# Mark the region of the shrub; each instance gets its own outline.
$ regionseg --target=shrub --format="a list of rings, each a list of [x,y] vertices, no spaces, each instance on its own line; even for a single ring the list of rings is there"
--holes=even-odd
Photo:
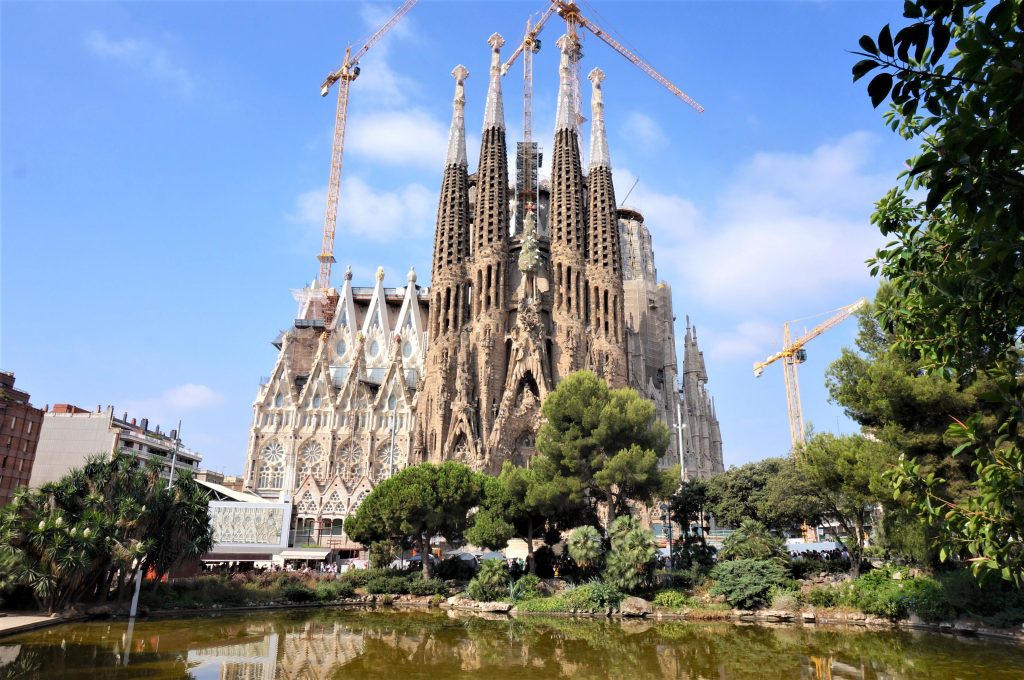
[[[311,589],[304,585],[298,584],[294,584],[286,588],[283,593],[286,600],[297,603],[314,601],[316,599],[316,593]]]
[[[510,589],[510,599],[514,602],[535,598],[541,595],[540,587],[541,583],[541,579],[535,575],[531,574],[526,574],[511,584]]]
[[[409,582],[405,577],[399,576],[375,576],[368,581],[365,587],[367,592],[371,594],[392,594],[396,595],[408,592]]]
[[[562,595],[558,595],[547,597],[540,597],[529,599],[522,601],[517,604],[517,609],[523,612],[540,613],[563,612],[570,611],[565,603]]]
[[[713,568],[711,576],[716,582],[710,593],[717,595],[723,595],[732,606],[746,609],[750,609],[765,605],[768,601],[769,593],[773,587],[780,588],[788,583],[788,570],[774,560],[742,559],[720,563]]]
[[[479,601],[495,601],[507,596],[508,592],[508,571],[506,563],[502,560],[493,559],[484,561],[476,577],[469,582],[466,593],[473,599]]]
[[[806,558],[798,558],[791,562],[790,567],[793,578],[798,579],[805,579],[809,576],[817,575],[823,572],[830,574],[837,574],[849,572],[851,565],[849,560],[822,560]]]
[[[603,538],[593,526],[586,525],[574,529],[568,540],[568,547],[569,555],[582,571],[590,572],[599,568],[604,552]]]
[[[442,596],[447,596],[448,590],[446,585],[440,579],[434,578],[428,580],[424,580],[417,575],[409,576],[407,587],[408,594],[419,596],[433,596],[437,595]]]
[[[940,574],[936,578],[943,586],[946,600],[958,612],[980,617],[989,625],[1005,627],[1024,623],[1024,591],[1015,589],[1005,581],[991,579],[981,584],[966,568]]]
[[[657,553],[652,532],[640,527],[634,518],[626,514],[616,519],[610,527],[611,549],[606,558],[607,565],[604,574],[604,579],[617,590],[628,593],[634,593],[649,587]]]
[[[473,561],[463,560],[457,557],[449,557],[438,564],[434,566],[434,575],[443,580],[468,581],[473,578],[476,572],[476,567]]]
[[[618,607],[625,595],[610,583],[594,580],[565,592],[559,596],[565,608],[570,611],[583,611],[594,612]]]
[[[322,580],[317,585],[314,592],[317,600],[322,602],[338,600],[342,598],[351,597],[354,593],[354,586],[349,582],[341,580]]]
[[[397,544],[391,541],[378,541],[371,543],[369,549],[369,559],[371,567],[381,569],[387,568],[396,560],[400,558],[401,552],[401,547]]]
[[[679,609],[691,605],[691,600],[685,593],[680,590],[672,589],[667,589],[659,592],[654,596],[653,603],[655,606],[672,609]]]
[[[799,611],[802,607],[802,601],[799,591],[779,589],[773,589],[769,594],[772,609],[783,610],[792,612]]]
[[[840,593],[838,589],[833,587],[823,586],[813,588],[808,592],[806,597],[808,604],[817,607],[835,607],[839,605],[840,597]]]
[[[671,570],[661,570],[656,573],[659,575],[664,575],[669,577],[671,587],[686,589],[691,589],[699,586],[703,584],[706,578],[707,570],[699,564],[695,563],[686,568]]]
[[[956,613],[955,608],[947,601],[942,584],[931,578],[910,578],[906,569],[885,568],[869,572],[841,589],[840,603],[856,608],[866,613],[895,619],[906,618],[912,611],[926,621],[939,621],[953,618]],[[898,572],[902,578],[892,578]]]

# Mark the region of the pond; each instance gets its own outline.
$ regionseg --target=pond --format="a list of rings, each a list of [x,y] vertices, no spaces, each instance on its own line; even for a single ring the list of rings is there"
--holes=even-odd
[[[0,679],[27,678],[169,678],[279,680],[287,678],[487,678],[568,678],[582,680],[593,678],[1009,678],[1024,678],[1024,649],[1011,643],[919,632],[872,631],[850,628],[740,625],[728,623],[664,622],[550,618],[487,619],[444,612],[318,610],[278,613],[260,612],[186,619],[140,619],[132,626],[123,620],[72,624],[0,639]]]

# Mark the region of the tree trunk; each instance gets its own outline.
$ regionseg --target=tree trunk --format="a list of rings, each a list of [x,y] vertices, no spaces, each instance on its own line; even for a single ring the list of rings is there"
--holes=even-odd
[[[430,580],[430,574],[429,555],[427,549],[429,546],[429,539],[426,538],[423,532],[420,532],[417,542],[418,549],[421,557],[421,567],[423,580]]]
[[[864,522],[862,516],[858,513],[855,517],[855,545],[849,547],[848,551],[850,555],[851,565],[850,573],[853,578],[859,577],[861,562],[861,557],[863,549],[864,527]]]
[[[528,519],[528,527],[526,540],[528,549],[528,553],[527,560],[529,564],[529,572],[534,575],[536,575],[536,565],[533,548],[533,524],[532,519]]]
[[[616,518],[615,495],[609,492],[607,499],[608,507],[608,516],[605,534],[607,535],[613,522]]]

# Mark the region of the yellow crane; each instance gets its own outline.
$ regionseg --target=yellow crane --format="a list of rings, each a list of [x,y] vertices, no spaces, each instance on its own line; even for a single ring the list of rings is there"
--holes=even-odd
[[[608,33],[582,14],[576,2],[561,0],[553,0],[535,23],[527,21],[524,39],[502,66],[501,75],[506,75],[517,59],[522,56],[524,61],[523,90],[524,117],[523,126],[523,155],[531,153],[530,146],[532,139],[532,57],[540,48],[539,34],[550,17],[556,13],[566,22],[567,32],[574,47],[572,78],[573,98],[578,123],[580,119],[579,60],[582,55],[578,31],[579,27],[584,27],[697,111],[703,114],[704,108],[667,79],[646,62],[613,38]],[[517,197],[523,206],[534,197],[532,182],[536,180],[535,169],[524,157],[523,165],[525,174],[523,194]]]
[[[367,52],[411,10],[418,0],[406,0],[402,6],[374,33],[367,39],[363,45],[353,52],[353,45],[347,46],[342,64],[337,70],[329,73],[321,85],[321,96],[326,97],[330,89],[335,83],[339,84],[326,213],[321,252],[318,256],[319,266],[318,285],[321,291],[327,291],[330,287],[331,272],[332,264],[336,261],[333,254],[338,207],[350,84],[358,77],[360,72],[359,61]]]
[[[794,452],[805,442],[805,431],[799,390],[797,366],[806,360],[805,344],[837,325],[855,313],[868,303],[862,298],[852,304],[839,308],[834,315],[797,339],[791,341],[790,332],[790,322],[784,324],[783,348],[760,362],[755,362],[753,368],[755,377],[760,377],[767,366],[781,359],[783,363],[791,439]]]

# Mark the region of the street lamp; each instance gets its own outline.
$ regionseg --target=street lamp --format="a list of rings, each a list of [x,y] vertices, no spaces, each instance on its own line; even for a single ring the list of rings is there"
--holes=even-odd
[[[669,555],[669,568],[670,572],[674,568],[673,561],[672,528],[671,521],[669,515],[669,507],[667,503],[662,502],[659,507],[662,512],[662,516],[663,526],[667,527],[667,532]]]

